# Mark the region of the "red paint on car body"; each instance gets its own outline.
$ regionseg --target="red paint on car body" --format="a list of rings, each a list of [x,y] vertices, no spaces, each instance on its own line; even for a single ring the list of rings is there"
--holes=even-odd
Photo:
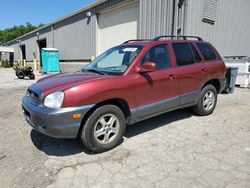
[[[201,62],[197,64],[179,67],[177,65],[172,43],[183,43],[188,42],[181,40],[165,40],[167,41],[141,42],[128,43],[131,45],[138,45],[143,47],[143,49],[123,75],[118,76],[106,75],[102,75],[95,73],[85,73],[83,72],[71,74],[63,74],[51,76],[42,79],[36,83],[36,87],[37,87],[44,92],[43,98],[55,91],[64,91],[65,96],[62,107],[69,107],[82,106],[90,104],[96,104],[111,99],[121,99],[127,102],[130,109],[131,109],[150,104],[187,93],[200,90],[204,85],[204,84],[210,80],[221,78],[225,76],[226,68],[219,54],[211,44],[207,43],[212,47],[216,54],[216,60],[206,61],[200,51],[196,48],[201,58]],[[141,74],[136,71],[139,66],[140,68],[142,59],[151,48],[163,44],[168,45],[172,68],[147,73],[153,83],[151,83]],[[197,41],[187,41],[195,46]],[[125,46],[128,44],[121,44]]]

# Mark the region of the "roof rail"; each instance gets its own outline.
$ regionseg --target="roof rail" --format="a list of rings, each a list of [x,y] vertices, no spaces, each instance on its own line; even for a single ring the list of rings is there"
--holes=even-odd
[[[152,41],[149,39],[132,39],[134,40],[129,40],[124,42],[123,44],[130,43],[131,42],[144,41]]]
[[[198,41],[202,41],[204,40],[200,37],[196,36],[191,36],[179,35],[175,36],[177,35],[162,35],[164,36],[159,36],[151,40],[156,41],[158,41],[162,38],[169,38],[173,39],[176,38],[177,39],[182,38],[183,40],[187,40],[187,38],[194,38],[198,40]]]

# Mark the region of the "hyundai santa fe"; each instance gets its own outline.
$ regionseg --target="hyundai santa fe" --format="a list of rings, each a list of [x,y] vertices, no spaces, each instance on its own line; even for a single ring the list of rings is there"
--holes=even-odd
[[[203,41],[200,37],[184,36],[160,36],[152,40],[131,40],[110,49],[103,53],[87,66],[80,72],[69,74],[65,73],[52,75],[42,78],[28,88],[27,92],[22,101],[22,109],[27,122],[36,130],[41,133],[52,137],[61,138],[75,138],[79,137],[84,145],[90,150],[97,153],[109,150],[121,143],[126,127],[126,126],[163,113],[174,110],[191,106],[196,114],[203,116],[211,114],[215,110],[217,99],[217,95],[225,88],[225,77],[226,69],[225,65],[216,49],[210,43]]]

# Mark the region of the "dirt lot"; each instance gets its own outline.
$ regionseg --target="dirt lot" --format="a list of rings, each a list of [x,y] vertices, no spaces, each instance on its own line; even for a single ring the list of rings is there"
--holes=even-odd
[[[14,79],[14,72],[10,69],[0,69],[0,184],[0,188],[17,187],[102,187],[198,187],[250,187],[250,89],[243,89],[237,88],[234,94],[226,95],[219,95],[217,107],[213,114],[207,117],[200,117],[193,115],[192,111],[185,109],[172,112],[144,121],[133,126],[128,127],[122,144],[111,151],[97,155],[89,153],[78,140],[62,140],[49,138],[34,131],[23,119],[21,109],[21,99],[25,92],[26,88],[32,81]]]

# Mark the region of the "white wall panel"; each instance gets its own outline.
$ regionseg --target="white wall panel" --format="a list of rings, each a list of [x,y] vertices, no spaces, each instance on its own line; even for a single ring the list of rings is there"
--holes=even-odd
[[[99,54],[112,47],[120,44],[126,41],[127,40],[133,39],[137,39],[137,27],[139,16],[139,4],[137,3],[132,3],[134,4],[127,5],[121,8],[118,8],[112,11],[104,13],[99,15],[98,21],[99,33],[98,37],[99,39],[99,46],[98,50]]]

